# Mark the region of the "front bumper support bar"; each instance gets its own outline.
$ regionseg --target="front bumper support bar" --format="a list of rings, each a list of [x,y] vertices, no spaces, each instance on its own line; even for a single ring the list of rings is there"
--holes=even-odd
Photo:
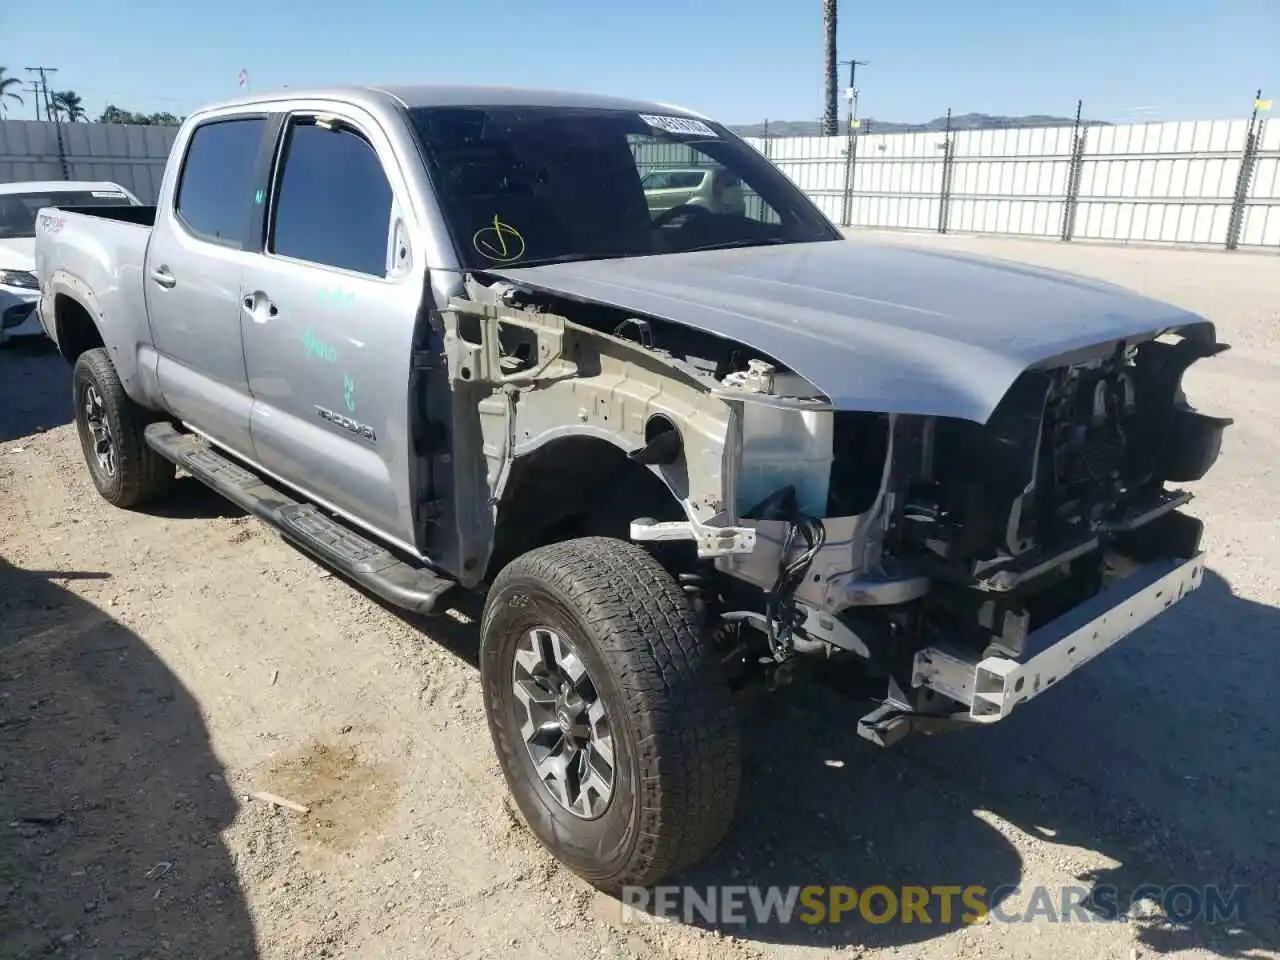
[[[969,722],[989,723],[1003,719],[1018,705],[1029,700],[1102,653],[1173,605],[1202,583],[1205,561],[1203,552],[1189,558],[1150,563],[1027,637],[1027,648],[1042,651],[1024,662],[996,655],[979,660],[954,648],[935,646],[920,650],[915,657],[911,686],[928,688],[967,707]]]

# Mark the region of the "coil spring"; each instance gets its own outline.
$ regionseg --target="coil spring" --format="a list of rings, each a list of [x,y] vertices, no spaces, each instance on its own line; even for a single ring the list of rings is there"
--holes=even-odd
[[[708,614],[708,576],[704,570],[699,571],[679,573],[676,579],[681,589],[689,600],[690,604],[698,618],[704,622]]]
[[[677,581],[685,594],[695,603],[703,599],[706,583],[704,575],[700,572],[687,572],[678,574]]]

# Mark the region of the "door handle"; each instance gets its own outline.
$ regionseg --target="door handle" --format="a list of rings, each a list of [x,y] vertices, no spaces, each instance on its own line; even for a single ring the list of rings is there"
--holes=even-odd
[[[277,306],[264,294],[260,292],[244,296],[242,302],[244,308],[251,316],[254,322],[261,323],[267,319],[277,317],[279,313]],[[263,316],[262,306],[266,307],[265,316]]]
[[[150,274],[151,279],[158,285],[166,289],[170,289],[176,286],[177,280],[165,265],[152,270]]]

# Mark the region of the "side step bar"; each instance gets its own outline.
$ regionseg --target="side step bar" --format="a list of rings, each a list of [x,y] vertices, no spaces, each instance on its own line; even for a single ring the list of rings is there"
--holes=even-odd
[[[167,422],[150,423],[143,436],[151,448],[241,508],[276,528],[285,539],[395,606],[419,614],[431,613],[442,594],[456,583],[424,567],[413,566],[397,558],[391,552],[308,503],[299,502],[225,456],[198,435],[180,432]]]

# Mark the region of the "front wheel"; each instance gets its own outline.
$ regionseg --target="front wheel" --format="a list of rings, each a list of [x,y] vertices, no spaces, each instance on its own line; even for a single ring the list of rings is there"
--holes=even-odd
[[[490,730],[507,783],[526,822],[551,853],[590,883],[611,894],[626,886],[648,886],[709,853],[729,830],[736,806],[740,773],[738,729],[727,683],[685,596],[670,574],[641,548],[621,540],[593,537],[552,544],[517,558],[498,575],[486,601],[481,634],[481,678]]]
[[[75,420],[86,462],[96,489],[104,499],[118,507],[133,507],[159,497],[169,490],[175,476],[174,466],[146,445],[143,432],[152,417],[128,396],[105,348],[87,350],[76,359],[72,374]]]

